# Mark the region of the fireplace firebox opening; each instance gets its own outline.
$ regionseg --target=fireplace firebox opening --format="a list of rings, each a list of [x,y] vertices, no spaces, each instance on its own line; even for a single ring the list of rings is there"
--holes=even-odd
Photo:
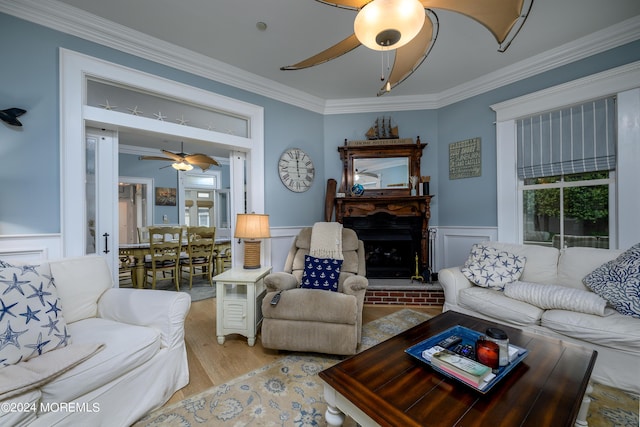
[[[363,217],[356,216],[344,218],[344,226],[353,229],[364,243],[367,277],[374,278],[409,278],[415,274],[416,264],[416,255],[420,260],[421,254],[421,219],[416,217],[408,217],[396,216],[383,212]]]

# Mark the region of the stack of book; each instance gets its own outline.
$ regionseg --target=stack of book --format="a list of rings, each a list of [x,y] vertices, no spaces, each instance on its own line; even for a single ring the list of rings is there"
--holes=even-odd
[[[495,377],[491,368],[478,362],[459,355],[451,351],[444,349],[433,354],[430,361],[433,366],[450,375],[466,383],[481,389],[483,385]]]

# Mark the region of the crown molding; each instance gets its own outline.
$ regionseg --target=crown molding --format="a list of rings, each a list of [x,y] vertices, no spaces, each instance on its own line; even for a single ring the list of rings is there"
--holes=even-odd
[[[352,113],[373,112],[404,111],[431,109],[437,109],[439,104],[437,96],[431,95],[412,95],[408,96],[393,96],[370,98],[336,99],[326,101],[325,115]]]
[[[319,113],[324,113],[325,100],[211,58],[104,19],[63,3],[53,0],[0,0],[0,11],[37,24],[142,58],[224,84]]]
[[[640,16],[636,16],[610,27],[581,38],[525,60],[503,68],[498,71],[468,82],[441,93],[439,99],[438,107],[442,107],[536,75],[634,41],[640,39]]]
[[[0,11],[28,21],[136,56],[256,94],[324,115],[353,113],[437,109],[541,73],[625,44],[640,39],[640,15],[613,26],[499,70],[437,94],[324,100],[318,97],[246,71],[101,18],[55,0],[0,0]]]
[[[548,111],[568,105],[576,104],[637,88],[640,80],[640,60],[598,73],[522,96],[489,106],[496,112],[496,120],[500,122],[517,119],[544,111]]]

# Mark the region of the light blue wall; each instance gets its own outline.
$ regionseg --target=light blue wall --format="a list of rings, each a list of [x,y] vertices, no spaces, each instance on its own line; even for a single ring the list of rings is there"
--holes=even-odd
[[[421,110],[417,111],[410,111],[375,113],[342,114],[325,116],[324,123],[325,142],[324,153],[326,164],[325,179],[334,178],[340,187],[342,176],[342,165],[337,147],[344,145],[344,140],[360,140],[365,139],[365,133],[374,123],[377,118],[391,116],[393,124],[399,127],[399,137],[404,138],[411,138],[415,141],[419,136],[422,143],[428,144],[424,149],[422,154],[421,171],[422,176],[431,176],[431,188],[437,188],[438,170],[438,145],[437,141],[438,135],[438,111],[432,110]],[[438,225],[438,216],[439,202],[437,194],[432,200],[431,207],[431,217],[430,224]]]
[[[261,106],[264,110],[266,212],[271,214],[270,223],[274,226],[310,224],[323,218],[324,192],[324,160],[322,156],[323,131],[323,116],[311,112],[142,59],[0,13],[0,37],[4,46],[0,71],[0,108],[19,107],[29,110],[23,118],[23,130],[0,124],[0,234],[60,233],[59,97],[59,48],[62,47]],[[293,146],[301,148],[308,152],[316,164],[318,173],[316,184],[304,194],[293,194],[280,183],[276,168],[279,155],[287,148]]]
[[[497,226],[496,163],[496,146],[495,113],[489,106],[497,103],[629,63],[640,60],[640,40],[606,52],[497,89],[442,108],[438,112],[438,178],[435,190],[439,204],[439,220],[436,224],[440,226]],[[482,177],[454,180],[448,180],[448,144],[474,137],[481,137]]]
[[[327,178],[333,178],[341,182],[341,166],[337,149],[345,139],[361,139],[378,116],[391,116],[399,128],[401,137],[414,138],[419,135],[428,145],[424,150],[421,175],[431,175],[431,192],[435,195],[431,205],[431,224],[445,226],[496,226],[495,115],[490,108],[491,104],[640,59],[640,41],[616,49],[437,110],[330,115],[324,116],[148,61],[0,13],[0,36],[4,46],[0,68],[0,108],[19,107],[27,109],[28,113],[22,117],[23,129],[0,124],[0,234],[60,233],[59,84],[59,47],[65,48],[157,75],[264,107],[265,129],[265,172],[266,208],[272,226],[308,225],[324,217],[324,197]],[[289,192],[280,182],[277,172],[277,162],[281,153],[288,147],[299,147],[310,155],[316,167],[316,181],[310,190],[301,194]],[[449,181],[448,176],[448,144],[473,137],[482,138],[482,177]]]

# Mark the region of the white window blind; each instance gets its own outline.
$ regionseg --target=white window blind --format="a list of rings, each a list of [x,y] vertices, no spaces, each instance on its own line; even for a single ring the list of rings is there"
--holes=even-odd
[[[615,169],[616,159],[615,151],[616,145],[616,136],[615,97],[610,97],[562,109],[532,116],[516,121],[517,131],[517,172],[520,179],[599,171]]]

